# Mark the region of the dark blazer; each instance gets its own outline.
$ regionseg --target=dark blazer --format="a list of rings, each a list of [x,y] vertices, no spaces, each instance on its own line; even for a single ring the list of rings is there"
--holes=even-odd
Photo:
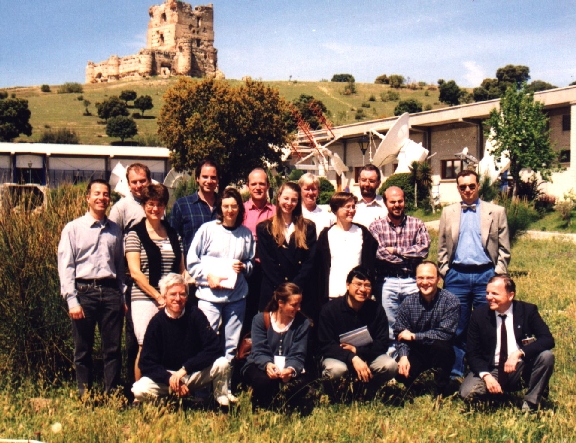
[[[493,360],[496,349],[497,336],[496,323],[496,312],[489,309],[487,304],[474,310],[470,320],[467,339],[467,359],[472,371],[477,375],[481,372],[489,372],[494,368]],[[532,304],[520,301],[513,301],[513,309],[514,331],[517,344],[525,354],[525,360],[532,360],[542,352],[554,348],[555,344],[549,329],[541,317],[536,306]],[[521,344],[522,339],[532,336],[536,337],[536,341],[525,346]]]
[[[258,224],[256,228],[257,236],[257,254],[261,262],[263,276],[260,295],[259,310],[263,312],[275,289],[283,282],[292,282],[299,286],[303,292],[302,310],[309,316],[315,316],[315,304],[312,298],[315,285],[311,282],[313,273],[316,244],[316,231],[315,224],[311,221],[305,220],[307,249],[297,248],[293,234],[288,244],[286,240],[280,248],[271,234],[272,218]]]
[[[320,307],[329,300],[329,280],[331,264],[331,260],[330,245],[328,239],[328,231],[337,225],[333,225],[323,229],[318,238],[316,256],[316,268],[318,272],[318,301]],[[366,227],[356,223],[352,223],[361,229],[363,242],[362,244],[361,259],[360,265],[371,272],[374,276],[375,268],[376,252],[379,244]]]

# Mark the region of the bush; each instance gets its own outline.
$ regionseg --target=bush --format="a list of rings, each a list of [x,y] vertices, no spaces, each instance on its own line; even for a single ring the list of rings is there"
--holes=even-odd
[[[144,135],[140,135],[134,139],[136,141],[138,146],[156,147],[160,147],[163,146],[163,145],[159,138],[156,134],[148,134]]]
[[[368,100],[371,102],[375,102],[376,100],[376,99],[374,94],[371,94]]]
[[[389,76],[389,83],[392,88],[401,88],[405,82],[405,78],[401,75],[393,74]]]
[[[371,107],[370,103],[365,102],[360,105],[364,108],[369,108]]]
[[[552,212],[556,203],[556,196],[546,194],[542,194],[535,200],[534,205],[535,209],[540,213],[545,213]]]
[[[60,295],[60,286],[57,271],[57,247],[64,224],[85,213],[85,186],[64,186],[47,194],[47,209],[39,213],[25,211],[6,211],[0,224],[0,316],[0,372],[15,377],[53,380],[61,377],[70,378],[71,373],[73,349],[71,329],[66,306]],[[8,205],[26,207],[29,203],[24,196]]]
[[[356,110],[355,117],[356,120],[360,120],[364,118],[365,118],[364,110],[361,108]]]
[[[331,82],[344,82],[342,83],[350,82],[354,83],[355,82],[355,78],[350,74],[334,74],[331,80]]]
[[[343,95],[349,95],[354,94],[357,92],[356,87],[356,85],[354,81],[349,81],[343,91]]]
[[[67,93],[81,93],[83,92],[83,88],[82,84],[75,82],[67,82],[65,83],[59,87],[57,92],[60,94]]]
[[[78,135],[75,131],[65,128],[61,128],[55,131],[44,131],[41,136],[39,142],[41,143],[64,144],[78,144],[80,143]]]
[[[319,197],[317,201],[318,204],[328,204],[331,198],[335,191],[334,187],[330,181],[323,177],[319,177],[320,184],[319,191]]]
[[[78,101],[83,101],[84,99],[83,95],[80,95],[76,97]]]
[[[387,75],[386,74],[382,74],[384,75],[381,75],[376,78],[374,83],[377,84],[389,84],[389,79]]]
[[[406,112],[411,113],[416,113],[422,111],[422,103],[417,100],[413,99],[406,99],[408,100],[403,100],[399,102],[394,111],[394,115],[399,116]]]
[[[301,169],[294,169],[289,173],[288,178],[288,180],[291,181],[296,182],[304,175],[305,171]]]
[[[4,99],[8,98],[8,92],[4,90],[0,90],[0,99]]]
[[[384,194],[384,193],[389,187],[396,186],[400,188],[404,191],[405,203],[405,210],[410,211],[414,209],[414,186],[412,182],[412,173],[398,173],[390,176],[382,185],[379,191],[380,196]]]
[[[50,86],[46,84],[41,85],[41,89],[40,87],[41,92],[47,93],[51,92]]]
[[[561,219],[564,221],[566,226],[570,226],[571,222],[572,212],[574,208],[574,203],[570,200],[559,201],[555,206],[555,210],[559,213]]]
[[[506,208],[509,232],[509,237],[511,242],[516,240],[520,234],[526,231],[530,224],[538,219],[538,213],[525,198],[510,198],[500,193],[497,203]]]
[[[425,112],[426,111],[428,111],[432,110],[432,105],[428,104],[424,107]]]
[[[484,177],[480,179],[479,190],[479,195],[482,200],[490,202],[496,199],[500,192],[500,181],[493,181],[488,177]]]
[[[400,96],[398,92],[394,91],[385,91],[387,92],[382,92],[380,95],[381,101],[385,102],[390,101],[395,101],[399,100]]]

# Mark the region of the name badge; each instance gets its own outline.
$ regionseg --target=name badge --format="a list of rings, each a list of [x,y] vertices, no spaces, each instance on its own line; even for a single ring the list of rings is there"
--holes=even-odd
[[[281,371],[285,368],[286,358],[285,356],[274,356],[274,363],[277,368]]]

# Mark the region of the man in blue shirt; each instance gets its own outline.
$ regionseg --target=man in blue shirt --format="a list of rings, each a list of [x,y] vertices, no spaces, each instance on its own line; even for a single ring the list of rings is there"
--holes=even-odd
[[[172,208],[170,224],[176,230],[182,239],[184,248],[184,256],[186,257],[194,235],[202,224],[208,221],[214,220],[216,215],[215,208],[217,197],[216,191],[219,183],[218,172],[218,165],[213,161],[209,159],[204,159],[196,168],[195,175],[198,186],[198,190],[194,194],[178,199]]]
[[[452,372],[452,378],[463,377],[464,365],[463,359],[466,351],[466,340],[467,328],[472,308],[476,309],[486,303],[486,286],[490,278],[496,275],[506,274],[510,256],[510,248],[506,213],[503,207],[479,200],[479,179],[477,174],[470,170],[463,170],[457,176],[456,181],[462,201],[444,208],[441,216],[438,243],[438,263],[441,274],[444,278],[444,288],[458,297],[461,305],[460,321],[456,333],[455,351],[456,359]]]

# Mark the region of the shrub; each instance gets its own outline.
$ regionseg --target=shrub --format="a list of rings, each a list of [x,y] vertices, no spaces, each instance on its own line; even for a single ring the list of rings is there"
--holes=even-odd
[[[55,131],[44,131],[41,136],[39,142],[41,143],[64,144],[79,144],[80,142],[78,135],[74,130],[63,128],[61,128]]]
[[[405,203],[405,210],[410,211],[414,209],[414,186],[412,182],[412,173],[398,173],[390,176],[382,185],[379,191],[379,194],[383,195],[384,193],[389,187],[396,186],[400,188],[404,191]]]
[[[510,198],[503,194],[500,194],[497,203],[505,207],[507,216],[509,232],[509,237],[511,242],[516,240],[520,234],[527,230],[530,224],[538,219],[538,213],[525,198],[517,198],[519,197]]]
[[[288,176],[288,180],[296,182],[304,175],[305,171],[300,169],[293,169]]]
[[[482,200],[490,202],[496,199],[500,192],[500,181],[493,181],[488,177],[484,177],[480,179],[479,190],[479,195]]]
[[[4,90],[0,90],[0,99],[4,99],[8,98],[8,92]]]
[[[405,82],[405,78],[401,75],[393,74],[389,76],[389,83],[392,88],[401,88]]]
[[[429,96],[429,92],[427,89],[424,93],[424,96],[428,97]]]
[[[394,91],[387,91],[380,94],[380,97],[383,102],[391,101],[395,101],[399,100],[400,96],[398,92]]]
[[[371,107],[370,103],[365,102],[360,105],[364,108],[369,108]]]
[[[426,111],[428,111],[432,110],[432,105],[428,104],[424,107],[425,112]]]
[[[389,79],[387,75],[386,74],[382,74],[384,75],[381,75],[376,78],[374,83],[377,84],[389,84]]]
[[[570,226],[571,222],[572,212],[574,208],[574,202],[570,200],[564,200],[559,202],[555,205],[555,209],[559,214],[561,219],[565,222],[566,226]]]
[[[82,84],[75,82],[67,82],[65,83],[59,87],[57,92],[60,94],[65,93],[81,93],[83,92],[83,88]]]
[[[80,95],[75,98],[79,101],[83,101],[84,99],[83,95]]]
[[[399,102],[394,111],[394,115],[399,116],[406,112],[411,113],[416,113],[422,111],[422,104],[420,101],[413,99],[406,99],[408,100],[403,100]]]
[[[545,213],[553,211],[556,203],[556,197],[552,195],[542,193],[535,201],[534,204],[535,209],[540,213]]]
[[[375,102],[376,100],[376,98],[374,94],[371,94],[368,100],[368,101]]]
[[[45,84],[41,85],[41,89],[40,87],[41,92],[47,93],[51,92],[50,86],[48,84]]]
[[[156,134],[148,134],[144,135],[140,135],[135,139],[138,145],[139,146],[158,147],[163,146],[163,145],[159,138]]]
[[[334,74],[331,80],[331,82],[341,82],[345,83],[350,82],[355,82],[355,78],[350,74]]]
[[[365,111],[361,108],[356,110],[355,117],[356,120],[360,120],[364,118],[365,117],[364,112]]]
[[[328,204],[331,198],[335,191],[334,187],[330,181],[323,177],[319,177],[320,184],[319,191],[319,197],[317,201],[318,204]]]
[[[349,81],[343,91],[343,95],[349,95],[354,94],[357,92],[356,87],[356,85],[354,81]]]

